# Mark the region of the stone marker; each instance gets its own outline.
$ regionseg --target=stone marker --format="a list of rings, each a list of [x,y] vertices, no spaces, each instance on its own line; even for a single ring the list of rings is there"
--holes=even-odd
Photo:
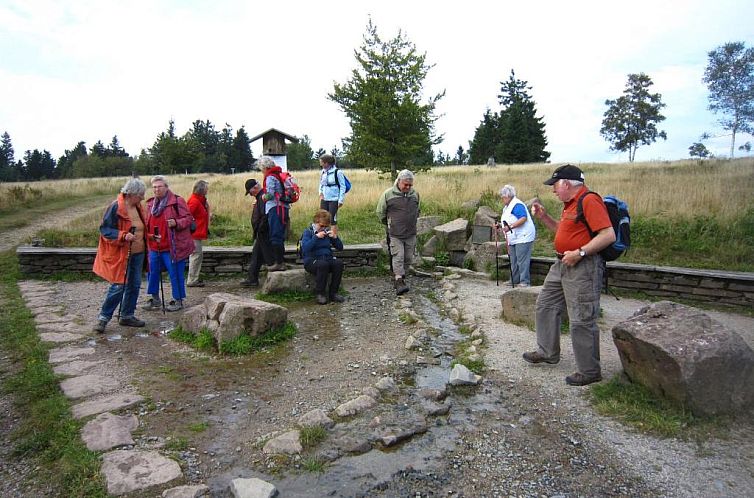
[[[230,490],[234,498],[272,498],[276,496],[278,492],[274,485],[257,478],[236,478],[231,481]]]
[[[141,490],[166,483],[182,476],[179,464],[175,461],[161,455],[155,451],[116,450],[103,455],[103,461],[100,472],[104,475],[107,485],[107,493],[114,495],[120,495],[134,491]]]
[[[88,401],[82,402],[71,407],[73,418],[80,419],[92,415],[108,411],[114,411],[144,401],[143,397],[134,392],[127,392],[123,393],[119,393]]]
[[[199,485],[187,485],[171,488],[163,491],[162,498],[199,498],[205,496],[209,496],[210,488],[203,484]]]
[[[467,234],[468,220],[461,217],[450,222],[434,227],[433,230],[438,239],[438,244],[447,251],[464,251],[467,238]]]
[[[264,454],[298,454],[302,452],[303,448],[300,442],[300,432],[297,430],[292,430],[270,440],[264,445],[263,450]]]
[[[366,395],[361,395],[359,397],[344,403],[337,407],[335,411],[338,416],[342,417],[346,417],[358,414],[370,408],[374,407],[377,403],[375,399]]]
[[[696,415],[704,416],[725,414],[742,413],[754,408],[754,352],[738,333],[717,322],[698,309],[667,301],[661,301],[642,308],[630,318],[613,327],[612,334],[625,372],[630,379],[645,386],[658,396],[663,397],[689,409]]]
[[[501,295],[502,315],[503,319],[511,323],[535,329],[536,303],[537,298],[541,290],[541,286],[535,286],[533,287],[519,288],[519,287],[509,290]]]
[[[118,380],[110,377],[97,375],[81,375],[81,376],[65,379],[59,384],[66,397],[74,399],[113,391],[119,388],[120,384]]]
[[[108,412],[101,414],[94,419],[88,422],[82,429],[82,439],[85,443],[88,449],[92,451],[105,451],[120,446],[134,444],[131,434],[138,426],[138,418],[134,415],[130,415],[118,416]]]
[[[475,374],[462,364],[458,363],[453,368],[450,374],[449,383],[452,385],[477,385],[481,380],[481,376]]]

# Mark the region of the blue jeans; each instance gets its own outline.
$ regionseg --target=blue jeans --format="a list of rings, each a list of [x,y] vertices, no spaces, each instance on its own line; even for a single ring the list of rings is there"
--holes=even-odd
[[[269,242],[271,247],[280,246],[284,246],[286,233],[285,225],[287,216],[286,217],[288,209],[284,208],[279,211],[277,207],[272,209],[267,213],[267,217],[269,230]]]
[[[530,265],[533,242],[519,243],[508,247],[509,257],[511,268],[511,280],[513,284],[517,284],[522,283],[527,285],[531,285],[530,278]]]
[[[111,283],[99,314],[98,320],[109,322],[111,320],[116,308],[121,305],[120,314],[120,318],[133,318],[140,289],[142,277],[141,272],[144,260],[144,252],[136,254],[131,254],[127,269],[127,279],[125,287],[122,283]]]
[[[148,288],[147,291],[149,295],[159,297],[160,293],[160,283],[163,270],[167,270],[170,280],[173,300],[180,301],[186,298],[184,271],[185,271],[186,260],[179,261],[172,263],[170,251],[149,251],[149,258]]]

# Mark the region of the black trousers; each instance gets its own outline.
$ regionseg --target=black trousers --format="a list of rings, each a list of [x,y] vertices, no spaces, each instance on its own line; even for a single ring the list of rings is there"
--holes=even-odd
[[[305,270],[315,276],[316,282],[316,286],[315,291],[317,295],[334,296],[337,292],[341,283],[343,270],[344,266],[343,261],[333,258],[328,259],[318,259],[306,265]],[[330,277],[329,294],[327,291],[328,278]]]
[[[259,230],[256,237],[252,250],[251,258],[248,270],[248,280],[253,281],[259,281],[259,275],[262,265],[270,265],[274,263],[273,258],[272,251],[267,230]]]

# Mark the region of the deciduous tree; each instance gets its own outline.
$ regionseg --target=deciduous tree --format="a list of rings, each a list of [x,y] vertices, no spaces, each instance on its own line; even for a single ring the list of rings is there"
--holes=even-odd
[[[629,153],[629,161],[634,162],[636,151],[639,146],[654,143],[658,138],[667,139],[666,132],[658,130],[657,124],[666,118],[659,112],[665,106],[659,93],[650,93],[649,88],[654,84],[648,75],[642,73],[628,75],[628,79],[622,96],[614,100],[606,100],[605,104],[608,108],[604,115],[600,133],[610,144],[610,150]]]
[[[400,31],[396,37],[387,41],[381,40],[370,18],[366,31],[363,44],[355,53],[357,68],[353,70],[350,80],[344,84],[336,83],[328,98],[338,104],[350,121],[351,135],[342,140],[350,161],[363,166],[391,173],[394,179],[399,168],[420,166],[433,160],[431,146],[442,142],[442,137],[435,136],[435,106],[444,95],[444,91],[422,102],[422,93],[424,81],[431,66],[426,63],[426,54],[417,53],[416,48]]]
[[[708,53],[709,60],[702,81],[707,84],[709,91],[709,110],[722,115],[719,121],[725,130],[731,131],[730,158],[734,157],[736,135],[740,132],[753,133],[754,113],[754,47],[746,48],[743,42],[727,43]]]

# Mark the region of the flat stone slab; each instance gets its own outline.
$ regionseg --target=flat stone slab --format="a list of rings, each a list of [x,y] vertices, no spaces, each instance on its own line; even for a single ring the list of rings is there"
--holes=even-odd
[[[110,377],[88,374],[70,378],[61,381],[60,385],[63,392],[66,397],[74,399],[78,398],[87,397],[99,394],[111,392],[122,386],[119,381]]]
[[[91,325],[84,325],[70,321],[74,318],[69,317],[68,322],[58,323],[39,324],[37,327],[38,333],[49,332],[60,333],[67,332],[77,334],[88,334],[93,331]]]
[[[171,488],[163,491],[162,498],[197,498],[207,496],[209,496],[210,489],[207,485],[202,484],[198,485],[187,485]]]
[[[102,413],[108,411],[115,411],[143,401],[144,397],[134,392],[127,392],[125,393],[119,393],[88,401],[82,402],[72,406],[72,414],[77,420],[91,415]]]
[[[230,490],[234,498],[274,498],[277,494],[277,489],[272,484],[257,478],[236,478],[231,481]]]
[[[34,317],[45,314],[52,313],[61,313],[64,311],[62,305],[47,305],[43,306],[39,306],[30,308],[30,312]]]
[[[82,356],[93,354],[95,351],[93,347],[76,347],[71,346],[54,349],[49,351],[49,363],[63,363],[72,361]]]
[[[155,451],[117,450],[104,454],[101,472],[104,476],[107,484],[107,493],[116,496],[169,482],[182,476],[179,464],[175,461],[161,455]]]
[[[101,414],[94,419],[88,422],[82,429],[82,439],[85,443],[88,449],[92,451],[103,451],[112,449],[119,446],[135,444],[131,434],[138,426],[138,418],[134,415],[126,415],[120,416],[107,412]]]
[[[56,305],[54,293],[51,293],[48,295],[24,296],[27,307],[32,308],[43,307],[52,305]]]
[[[70,316],[53,313],[43,313],[35,316],[35,322],[40,325],[42,324],[59,323],[66,322],[71,320]]]
[[[54,373],[58,375],[69,376],[75,376],[80,375],[94,366],[101,364],[103,361],[95,361],[75,360],[71,362],[57,365],[53,368]]]
[[[34,280],[27,280],[18,282],[18,285],[22,292],[49,291],[51,283],[47,282],[42,282]]]
[[[263,450],[264,454],[298,454],[302,452],[303,448],[300,442],[300,432],[297,430],[292,430],[270,440],[264,445]]]
[[[87,336],[68,332],[46,332],[44,333],[40,333],[40,338],[42,342],[55,343],[63,343],[79,341]]]

